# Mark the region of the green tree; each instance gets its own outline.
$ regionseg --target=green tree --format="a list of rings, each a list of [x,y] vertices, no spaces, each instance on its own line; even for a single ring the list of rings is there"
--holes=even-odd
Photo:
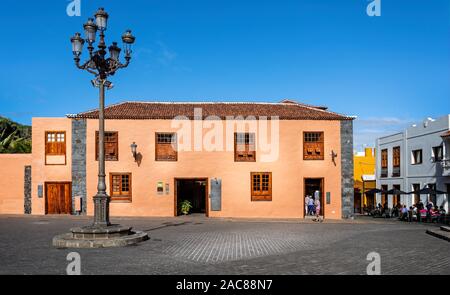
[[[0,117],[0,153],[4,154],[9,153],[31,153],[31,127],[14,122],[4,117]]]

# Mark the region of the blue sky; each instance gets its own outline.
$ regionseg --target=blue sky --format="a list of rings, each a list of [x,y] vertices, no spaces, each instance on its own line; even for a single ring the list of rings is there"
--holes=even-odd
[[[111,16],[107,33],[108,43],[119,39],[125,29],[132,28],[137,40],[131,66],[111,79],[117,87],[107,93],[107,104],[125,100],[184,101],[264,101],[275,102],[288,98],[311,104],[326,105],[333,111],[359,116],[355,126],[355,139],[357,149],[364,144],[372,145],[377,136],[401,129],[415,121],[419,121],[426,117],[436,117],[450,113],[450,0],[382,0],[382,16],[370,17],[365,13],[369,0],[298,0],[294,1],[198,0],[183,1],[167,0],[81,0],[81,17],[70,17],[65,13],[69,0],[48,0],[32,1],[2,0],[0,16],[4,40],[0,49],[2,64],[0,71],[0,114],[23,123],[31,123],[31,117],[54,117],[87,110],[97,107],[97,93],[90,83],[90,75],[74,68],[69,39],[98,7],[104,6]]]

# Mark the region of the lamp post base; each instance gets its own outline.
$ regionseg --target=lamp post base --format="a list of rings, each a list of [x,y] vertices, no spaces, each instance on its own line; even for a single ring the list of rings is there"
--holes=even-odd
[[[110,199],[106,193],[98,193],[94,198],[94,222],[92,225],[83,227],[72,228],[69,233],[59,235],[54,237],[52,243],[57,248],[94,248],[121,247],[135,244],[149,239],[147,233],[140,231],[132,231],[131,227],[117,225],[112,225],[109,220],[109,203]]]
[[[98,248],[117,247],[121,247],[136,244],[149,239],[147,233],[140,231],[132,231],[131,227],[116,225],[104,226],[89,226],[71,229],[70,233],[59,235],[54,237],[52,242],[54,247],[59,248]]]

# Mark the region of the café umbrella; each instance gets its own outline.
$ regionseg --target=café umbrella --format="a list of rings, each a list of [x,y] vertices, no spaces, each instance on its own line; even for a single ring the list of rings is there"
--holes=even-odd
[[[365,192],[365,194],[373,194],[384,193],[386,192],[382,190],[377,188],[373,188],[375,189],[372,189],[368,191]]]
[[[414,191],[409,194],[427,195],[426,194],[432,195],[441,194],[445,194],[448,192],[444,192],[439,190],[435,190],[431,188],[427,187],[420,190]]]
[[[408,193],[398,189],[393,188],[395,189],[392,189],[386,192],[386,194],[391,195],[401,195],[408,194]]]

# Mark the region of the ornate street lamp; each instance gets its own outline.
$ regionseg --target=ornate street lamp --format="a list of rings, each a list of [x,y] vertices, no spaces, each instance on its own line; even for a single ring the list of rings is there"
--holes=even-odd
[[[97,193],[94,197],[94,223],[90,226],[71,229],[72,233],[55,237],[52,243],[58,247],[96,247],[121,246],[144,240],[148,238],[146,233],[140,232],[132,232],[130,227],[126,227],[118,225],[111,225],[109,217],[109,209],[110,197],[106,194],[105,171],[105,154],[104,133],[105,121],[104,117],[105,99],[105,88],[110,89],[114,86],[108,79],[109,76],[113,76],[119,69],[126,68],[130,63],[132,51],[131,46],[136,40],[129,29],[123,34],[122,38],[125,56],[125,62],[121,64],[120,59],[121,48],[119,48],[117,42],[113,42],[109,48],[109,57],[107,57],[107,47],[105,41],[105,33],[107,26],[109,16],[102,7],[95,14],[95,18],[89,18],[87,22],[83,25],[85,36],[84,40],[78,32],[71,38],[72,48],[75,64],[79,69],[85,70],[96,77],[91,81],[94,86],[99,88],[99,152],[98,161],[99,167]],[[89,58],[84,63],[80,63],[83,47],[86,42],[88,47]],[[95,51],[94,44],[99,33],[98,49]]]
[[[138,147],[136,143],[134,142],[133,142],[130,147],[132,152],[133,157],[135,160],[136,162],[137,160],[137,147]]]

